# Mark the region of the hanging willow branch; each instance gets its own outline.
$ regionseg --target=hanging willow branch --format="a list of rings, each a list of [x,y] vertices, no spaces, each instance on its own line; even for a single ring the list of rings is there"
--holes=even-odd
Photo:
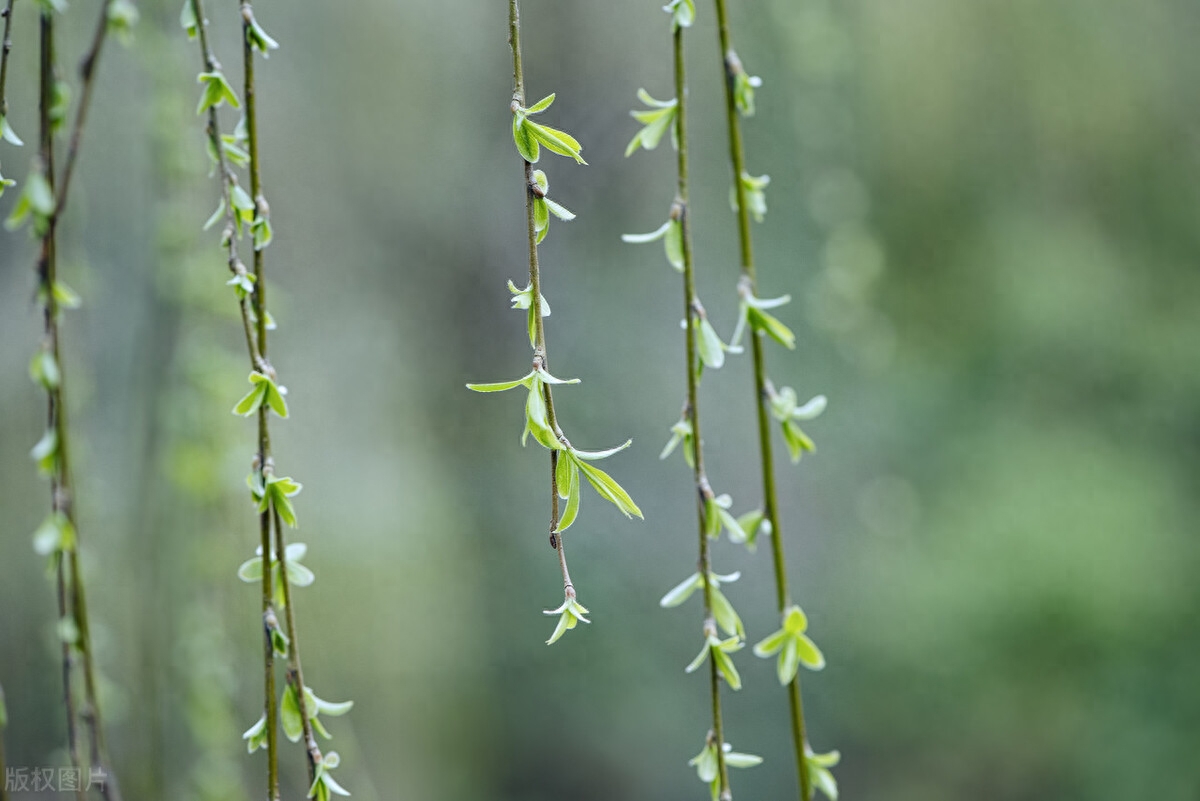
[[[765,190],[769,176],[752,176],[746,169],[740,117],[754,115],[756,90],[762,81],[747,72],[732,45],[726,0],[715,0],[720,50],[725,74],[725,107],[733,182],[730,201],[736,213],[741,271],[738,288],[740,302],[739,325],[732,342],[736,346],[743,331],[748,327],[752,357],[763,498],[763,508],[755,514],[746,534],[752,544],[759,530],[770,537],[778,608],[782,628],[756,645],[755,654],[764,658],[778,655],[778,678],[787,688],[795,763],[801,801],[809,801],[816,786],[834,800],[838,789],[829,768],[838,762],[837,752],[814,754],[808,744],[798,668],[800,664],[816,671],[824,667],[824,658],[806,634],[807,619],[800,607],[793,604],[789,593],[778,506],[777,488],[771,434],[771,417],[779,422],[793,462],[799,461],[803,452],[815,449],[812,442],[797,423],[817,416],[825,409],[825,396],[818,396],[800,406],[795,391],[789,388],[777,391],[768,376],[764,350],[764,335],[789,348],[794,348],[795,337],[789,328],[768,311],[789,302],[787,296],[768,300],[758,296],[750,217],[761,223],[766,212]]]
[[[530,119],[546,111],[556,99],[553,93],[527,108],[521,48],[518,0],[509,0],[509,40],[513,58],[512,135],[522,162],[525,201],[529,283],[524,290],[509,281],[513,307],[527,312],[527,331],[533,352],[532,369],[527,375],[513,381],[466,385],[478,392],[499,392],[521,387],[527,388],[526,423],[522,443],[529,434],[550,452],[550,544],[557,552],[565,599],[560,607],[545,612],[559,619],[548,643],[552,644],[581,621],[588,622],[588,610],[580,604],[568,570],[563,532],[574,522],[580,509],[582,479],[587,479],[600,496],[613,503],[627,517],[643,515],[628,493],[610,475],[591,464],[627,448],[631,442],[603,451],[584,451],[573,447],[560,426],[551,385],[579,383],[578,379],[562,380],[550,375],[544,320],[551,312],[543,294],[538,246],[548,233],[550,215],[569,222],[575,215],[548,197],[549,183],[545,172],[532,166],[539,161],[542,148],[585,165],[579,142],[567,133]]]
[[[322,753],[313,732],[329,737],[318,716],[322,713],[332,716],[348,713],[353,702],[331,703],[318,698],[304,682],[291,587],[311,585],[315,577],[300,561],[307,549],[303,544],[286,542],[285,526],[295,527],[298,519],[291,499],[301,491],[300,483],[277,474],[271,451],[269,416],[288,417],[285,390],[267,356],[268,333],[275,325],[266,304],[265,253],[273,238],[269,207],[262,185],[255,63],[256,53],[266,57],[278,44],[257,21],[249,1],[239,3],[243,41],[244,116],[232,135],[222,135],[218,108],[226,103],[235,108],[242,106],[209,45],[206,20],[200,0],[188,0],[181,21],[189,36],[199,40],[204,69],[197,79],[203,87],[198,113],[208,113],[208,150],[221,185],[219,204],[207,227],[223,221],[222,242],[240,315],[251,368],[251,390],[234,407],[235,414],[257,417],[257,448],[252,472],[248,479],[259,517],[258,555],[240,566],[238,577],[260,585],[263,633],[264,713],[243,736],[251,753],[265,747],[268,759],[267,782],[269,799],[279,799],[278,721],[290,741],[304,740],[310,797],[325,801],[333,794],[349,795],[330,773],[341,762],[337,752]],[[280,701],[276,700],[275,657],[287,658],[286,682]],[[239,257],[238,239],[246,234],[253,246],[253,268],[249,271]],[[242,188],[233,167],[247,167],[250,192]],[[285,616],[281,627],[278,614]]]
[[[733,499],[713,492],[706,471],[700,422],[699,385],[703,368],[718,369],[723,365],[728,350],[709,321],[696,290],[689,193],[689,162],[687,118],[687,83],[684,47],[685,30],[694,23],[695,9],[691,0],[676,0],[664,8],[671,15],[675,98],[659,102],[642,89],[638,98],[649,108],[631,113],[643,125],[625,151],[629,156],[639,148],[654,150],[668,130],[676,150],[677,176],[674,199],[667,222],[651,234],[623,236],[624,241],[641,244],[663,238],[668,262],[682,273],[687,395],[681,419],[672,429],[673,436],[661,455],[664,459],[681,443],[685,461],[692,468],[697,507],[698,539],[698,570],[666,594],[659,604],[664,607],[679,606],[699,589],[703,605],[702,634],[705,644],[686,671],[695,671],[708,661],[712,724],[701,752],[690,761],[700,779],[710,786],[713,798],[729,801],[732,796],[728,769],[750,767],[762,763],[759,756],[734,752],[725,740],[720,682],[722,678],[736,691],[742,682],[731,655],[744,647],[745,629],[731,603],[720,590],[720,585],[738,579],[738,574],[721,576],[712,569],[711,544],[725,530],[732,541],[745,542],[743,525],[729,511]]]
[[[119,787],[109,765],[97,689],[96,670],[80,558],[80,542],[72,480],[60,328],[61,310],[79,306],[79,298],[57,275],[57,229],[69,196],[70,179],[78,159],[94,85],[95,67],[110,29],[125,33],[136,20],[136,9],[126,0],[107,0],[101,4],[99,20],[80,69],[81,93],[71,130],[70,143],[60,181],[55,167],[55,134],[66,123],[68,108],[66,85],[58,78],[55,49],[55,14],[62,9],[49,2],[40,8],[39,109],[38,153],[7,225],[12,230],[28,223],[39,242],[36,271],[43,321],[43,342],[30,364],[30,375],[47,393],[47,428],[31,454],[51,483],[51,511],[34,536],[34,550],[51,559],[55,581],[61,648],[61,671],[67,722],[68,753],[74,770],[82,767],[82,733],[87,733],[89,776],[98,771],[106,778],[98,783],[105,799],[120,801]],[[4,34],[0,64],[0,136],[12,145],[23,144],[7,120],[6,82],[11,39],[12,0],[4,8]],[[78,697],[75,679],[77,668],[82,677],[82,698]],[[0,192],[14,182],[0,179]],[[87,790],[77,791],[82,799]]]

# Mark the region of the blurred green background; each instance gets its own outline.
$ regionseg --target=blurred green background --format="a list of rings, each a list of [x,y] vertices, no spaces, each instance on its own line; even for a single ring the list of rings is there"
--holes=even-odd
[[[755,228],[763,294],[791,293],[797,350],[769,352],[774,381],[831,398],[827,414],[807,427],[820,447],[797,468],[780,463],[791,580],[830,666],[803,677],[813,746],[841,749],[844,798],[898,800],[1200,798],[1200,582],[1196,581],[1200,410],[1200,179],[1200,8],[1193,1],[734,0],[734,34],[743,62],[766,81],[746,130],[750,171],[772,175],[767,222]],[[682,672],[700,642],[698,606],[660,611],[657,598],[695,568],[693,502],[682,461],[656,459],[683,396],[678,280],[656,249],[621,245],[619,234],[656,228],[672,199],[673,161],[663,149],[624,160],[636,88],[670,96],[669,23],[658,2],[524,2],[524,43],[530,95],[559,94],[547,121],[579,136],[591,166],[549,161],[552,195],[580,216],[555,228],[542,249],[554,370],[585,381],[558,394],[561,416],[576,445],[604,448],[632,435],[635,447],[607,463],[647,514],[632,525],[591,494],[569,539],[572,574],[595,623],[546,648],[561,582],[546,537],[546,456],[519,448],[520,399],[472,395],[462,383],[515,378],[529,366],[521,314],[509,311],[505,280],[525,281],[522,187],[509,131],[510,62],[503,2],[260,3],[257,18],[283,45],[259,70],[265,181],[277,237],[267,256],[275,318],[272,359],[291,392],[292,420],[274,425],[279,470],[304,482],[299,537],[319,580],[297,598],[308,680],[324,698],[356,700],[352,715],[332,722],[342,781],[360,799],[701,799],[708,793],[686,765],[706,734],[705,679]],[[248,371],[215,234],[199,230],[215,203],[195,101],[199,53],[178,28],[178,3],[145,0],[134,46],[107,50],[63,240],[61,273],[86,299],[64,328],[84,556],[113,753],[128,799],[260,798],[262,753],[247,758],[240,736],[260,710],[257,593],[233,575],[258,538],[244,488],[254,424],[230,415]],[[54,651],[52,592],[29,540],[49,501],[26,453],[42,432],[44,398],[24,375],[39,338],[30,243],[13,234],[0,238],[0,674],[8,695],[10,765],[56,764],[64,738]],[[702,0],[689,40],[696,238],[701,296],[721,331],[734,325],[736,262],[712,4]],[[737,798],[794,798],[785,706],[770,663],[742,653],[743,691],[726,694],[728,740],[767,761],[733,776]],[[743,356],[705,379],[703,398],[709,473],[742,511],[759,503],[749,363]],[[715,564],[744,574],[729,592],[755,640],[776,628],[768,550],[751,555],[722,542]],[[10,120],[30,143],[36,126],[34,3],[19,2],[15,21]],[[216,51],[240,86],[237,4],[209,2]],[[76,0],[63,21],[63,64],[73,63],[93,23],[95,3]],[[302,795],[303,754],[284,749],[288,797]],[[23,180],[29,151],[0,144],[5,174]]]

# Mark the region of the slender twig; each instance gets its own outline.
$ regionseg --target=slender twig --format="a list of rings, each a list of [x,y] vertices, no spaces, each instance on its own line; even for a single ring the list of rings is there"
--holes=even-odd
[[[56,439],[55,464],[51,481],[52,513],[63,516],[69,523],[75,537],[71,547],[59,551],[56,557],[56,592],[60,619],[72,621],[74,632],[73,643],[64,636],[62,647],[62,676],[68,727],[68,747],[73,769],[80,767],[79,722],[81,717],[88,729],[90,746],[90,763],[105,771],[108,777],[102,785],[102,794],[110,801],[119,801],[120,797],[115,778],[109,769],[97,694],[93,656],[84,590],[79,562],[79,537],[72,493],[65,400],[65,372],[62,367],[58,321],[59,307],[55,292],[57,281],[57,215],[53,212],[46,221],[38,257],[37,271],[42,299],[46,346],[59,368],[58,378],[48,390],[48,423]],[[55,101],[54,22],[52,12],[43,11],[40,20],[41,42],[39,118],[39,156],[50,191],[55,194],[55,210],[61,208],[66,196],[66,184],[56,190],[51,108]],[[80,705],[73,686],[74,650],[80,653],[84,684],[84,704]],[[80,119],[85,117],[91,79],[89,74],[77,118],[77,126],[72,138],[77,144],[81,133]],[[82,800],[86,791],[81,789],[77,795]]]
[[[108,13],[112,0],[106,0],[101,5],[99,20],[93,34],[90,46],[80,64],[81,95],[62,173],[61,186],[53,214],[56,218],[62,214],[76,163],[93,91],[95,68],[109,29]]]
[[[302,726],[302,734],[307,756],[309,781],[310,785],[316,781],[316,770],[323,760],[323,756],[314,735],[314,731],[309,715],[294,609],[287,572],[286,543],[283,526],[277,510],[272,509],[275,535],[275,549],[280,567],[280,577],[285,613],[286,632],[289,640],[287,681],[296,694]]]
[[[9,57],[12,47],[11,34],[14,0],[7,0],[5,7],[0,13],[4,17],[3,38],[0,47],[0,117],[5,117],[8,113],[6,90],[6,85]]]
[[[719,43],[723,63],[729,150],[737,208],[737,221],[742,280],[753,294],[757,294],[757,278],[754,259],[750,216],[745,189],[741,177],[745,172],[745,161],[740,119],[735,96],[735,81],[741,65],[732,47],[729,20],[725,0],[715,0]],[[777,605],[781,614],[790,604],[780,522],[778,511],[775,474],[770,429],[768,382],[762,336],[751,330],[750,339],[754,371],[754,391],[757,417],[764,509],[764,518],[771,524],[771,541]],[[801,801],[808,801],[813,794],[806,755],[807,745],[799,672],[788,687],[792,735]]]
[[[534,168],[530,162],[522,158],[526,204],[527,236],[529,259],[529,273],[535,329],[534,366],[549,370],[549,364],[541,305],[541,282],[534,208],[535,194]],[[560,515],[557,479],[558,450],[550,450],[551,495],[550,540],[552,547],[556,548],[566,596],[570,601],[576,597],[576,591],[571,581],[565,556],[564,537],[561,533],[556,534]],[[525,105],[525,89],[520,40],[520,25],[518,0],[509,0],[509,38],[513,59],[513,102],[521,106]],[[545,383],[544,394],[547,410],[547,420],[552,431],[564,445],[568,444],[558,424],[551,387]]]
[[[80,711],[89,729],[92,764],[107,768],[108,762],[103,729],[100,715],[97,686],[84,586],[82,581],[77,549],[68,561],[74,618],[79,639],[78,644],[82,659],[85,698],[86,704]],[[80,65],[81,92],[60,183],[57,189],[54,209],[48,224],[48,236],[53,239],[68,198],[71,180],[78,157],[94,88],[96,66],[109,29],[108,12],[112,0],[106,0],[101,5],[99,18],[89,48]],[[120,797],[115,777],[105,779],[102,785],[102,794],[111,801]],[[64,434],[60,439],[60,456],[63,460],[62,472],[65,478],[69,473],[65,459],[66,439]],[[58,419],[65,435],[65,408],[60,405]],[[48,294],[53,295],[54,277],[45,286]],[[55,358],[57,359],[57,331],[55,337]],[[50,251],[55,249],[52,241]]]
[[[277,716],[273,640],[271,516],[269,507],[259,515],[260,542],[263,564],[261,605],[264,625],[263,659],[264,663],[264,706],[268,767],[268,799],[279,800]],[[238,254],[236,213],[233,201],[233,191],[237,181],[224,154],[217,108],[213,106],[208,111],[207,133],[217,164],[225,222],[222,240],[226,248],[228,269],[235,276],[247,275],[247,271]],[[252,368],[274,378],[275,374],[265,357],[266,341],[266,320],[261,253],[255,252],[255,285],[251,300],[244,297],[238,302],[244,336]],[[252,195],[258,197],[257,127],[253,112],[253,61],[247,56],[246,97],[247,128],[250,140]],[[220,66],[209,43],[206,20],[202,0],[191,0],[204,69],[209,72],[220,72]],[[263,478],[262,486],[272,470],[267,410],[265,403],[259,411],[256,461],[256,469]]]
[[[249,157],[250,193],[257,207],[266,205],[261,193],[260,165],[256,108],[254,52],[247,31],[253,16],[249,3],[242,0],[244,72],[243,97],[248,138],[247,147]],[[255,247],[253,255],[255,290],[251,297],[256,323],[255,338],[260,359],[266,363],[267,343],[267,322],[263,249]],[[264,616],[273,615],[270,569],[272,509],[268,507],[260,513],[260,541],[264,562],[262,585],[262,608]],[[264,679],[269,719],[273,729],[275,698],[274,655],[273,639],[269,630],[265,630],[264,649]],[[263,403],[258,410],[258,463],[265,479],[272,462],[270,453],[269,412],[268,404]],[[277,798],[279,793],[277,757],[271,756],[268,779],[271,798]],[[283,571],[284,554],[281,548],[276,555]],[[265,366],[270,377],[274,380],[275,374],[268,361]],[[292,609],[288,608],[289,636],[291,636]],[[281,575],[280,580],[286,592],[287,578]],[[282,542],[282,532],[276,531],[276,538]],[[274,522],[278,529],[278,516]]]
[[[677,191],[672,213],[681,226],[683,270],[683,285],[686,353],[687,399],[686,411],[692,430],[694,457],[694,475],[698,516],[699,551],[698,570],[703,579],[703,632],[706,639],[718,633],[713,611],[711,580],[712,568],[706,521],[708,502],[713,496],[705,471],[699,412],[697,366],[698,362],[697,337],[699,300],[696,293],[693,248],[690,222],[688,142],[686,117],[687,101],[687,86],[682,25],[674,25],[673,42],[675,96],[677,100],[676,130],[678,143],[677,154]],[[712,714],[712,737],[715,741],[721,800],[728,801],[731,793],[725,756],[719,670],[716,658],[710,658],[709,668]]]

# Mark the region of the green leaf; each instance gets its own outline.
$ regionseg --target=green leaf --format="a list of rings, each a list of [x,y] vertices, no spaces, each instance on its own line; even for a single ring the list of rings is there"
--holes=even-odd
[[[712,613],[717,623],[727,634],[741,638],[745,638],[745,631],[741,619],[725,595],[714,586],[710,591],[712,602]]]
[[[242,736],[247,742],[247,747],[248,753],[253,753],[258,749],[267,747],[266,717],[264,713]]]
[[[715,743],[706,743],[704,749],[687,763],[696,768],[698,777],[704,783],[710,783],[718,779],[719,767]]]
[[[694,0],[672,0],[662,9],[673,15],[673,26],[677,28],[686,28],[691,26],[695,19],[696,10],[695,9]]]
[[[238,415],[247,417],[253,414],[262,406],[267,394],[267,388],[265,384],[260,383],[256,383],[249,393],[246,394],[234,407],[233,412]],[[258,373],[252,373],[252,375],[258,375]]]
[[[815,452],[815,443],[791,420],[785,420],[782,425],[785,442],[788,448],[792,463],[798,463],[804,451]]]
[[[269,50],[278,49],[279,45],[262,27],[255,18],[251,15],[248,26],[246,26],[246,38],[253,48],[259,50],[262,54],[264,58],[269,58]]]
[[[754,767],[759,765],[764,761],[761,756],[736,752],[727,749],[725,756],[726,766],[741,769]]]
[[[746,311],[749,324],[754,331],[764,331],[773,339],[788,349],[795,349],[795,335],[790,329],[775,317],[758,308],[751,307]]]
[[[685,673],[691,673],[696,671],[706,661],[709,656],[710,652],[716,652],[715,646],[719,645],[719,641],[714,637],[709,637],[700,651],[694,659],[685,669]]]
[[[794,679],[798,671],[799,659],[796,638],[788,636],[779,655],[777,666],[777,676],[782,687],[790,684]]]
[[[572,448],[571,452],[576,458],[588,461],[595,461],[605,459],[631,446],[632,440],[630,439],[620,445],[606,450],[598,451],[585,451]]]
[[[75,530],[69,518],[62,511],[56,511],[47,516],[39,526],[33,536],[33,548],[36,554],[43,556],[48,556],[53,553],[70,551],[74,550],[76,542]]]
[[[108,29],[115,34],[124,46],[128,46],[132,41],[132,31],[140,17],[137,7],[129,0],[110,0],[106,13]]]
[[[48,391],[55,389],[59,386],[61,378],[59,367],[53,353],[49,349],[42,348],[35,352],[29,367],[29,375],[34,382]]]
[[[582,147],[579,142],[566,132],[525,119],[523,126],[529,136],[533,138],[537,143],[560,155],[572,158],[579,164],[587,164],[580,154]]]
[[[544,393],[544,385],[540,377],[535,374],[534,378],[530,384],[526,402],[526,425],[537,441],[545,447],[552,450],[558,450],[563,448],[556,434],[550,427],[548,420],[548,413]]]
[[[712,369],[718,369],[723,366],[725,359],[725,346],[707,318],[695,314],[699,326],[697,344],[700,357],[704,365]]]
[[[570,455],[565,454],[558,459],[560,465],[564,462],[568,463],[568,484],[565,508],[555,532],[563,532],[576,520],[580,508],[581,498],[581,487],[578,464]]]
[[[527,114],[536,114],[541,113],[548,109],[555,100],[556,94],[552,93],[525,110]]]
[[[677,271],[682,271],[685,267],[683,248],[683,229],[680,221],[673,219],[669,221],[664,241],[664,248],[667,260]]]
[[[794,640],[797,644],[797,654],[799,659],[805,666],[814,671],[823,669],[826,663],[823,654],[807,635],[801,634],[796,636]]]
[[[226,102],[234,108],[241,108],[240,103],[236,94],[221,72],[217,71],[200,73],[197,80],[203,87],[201,98],[197,108],[197,114],[201,114],[211,108],[218,107]]]
[[[545,236],[549,226],[549,211],[544,198],[539,198],[535,197],[533,202],[534,216],[534,226],[537,233],[537,243],[540,243]]]
[[[764,529],[763,524],[765,519],[763,509],[748,512],[737,518],[737,525],[746,535],[745,543],[748,550],[754,552],[759,531]]]
[[[473,391],[486,393],[495,392],[506,391],[520,386],[529,387],[536,373],[532,371],[521,378],[512,381],[491,383],[469,383],[465,386]]]
[[[659,602],[661,608],[669,608],[678,606],[685,602],[698,589],[704,585],[699,572],[693,574],[666,593]]]
[[[28,219],[32,219],[35,234],[40,235],[45,232],[55,207],[55,197],[41,168],[30,171],[21,193],[6,222],[6,227],[10,230],[16,230]]]
[[[757,76],[751,76],[744,69],[740,69],[735,73],[734,82],[734,92],[735,104],[742,117],[752,117],[755,112],[755,89],[762,87],[762,79]]]
[[[188,39],[195,39],[199,31],[199,24],[193,4],[194,0],[185,0],[180,16],[180,25],[186,33]]]
[[[717,647],[712,649],[714,659],[719,672],[733,690],[740,690],[742,685],[740,676],[727,650],[723,647]]]
[[[760,658],[768,658],[782,650],[790,636],[786,630],[780,629],[773,633],[756,644],[753,648],[753,653]]]
[[[575,214],[549,198],[545,198],[544,202],[548,210],[559,219],[563,221],[570,221],[576,218]]]
[[[71,287],[61,280],[56,280],[53,285],[52,292],[53,297],[60,308],[71,309],[78,309],[81,305],[81,298]]]
[[[840,760],[840,755],[838,751],[833,751],[826,754],[819,754],[807,753],[806,758],[813,787],[825,794],[830,801],[837,801],[838,795],[838,789],[836,781],[829,768],[837,765]]]
[[[537,139],[533,137],[529,129],[527,120],[524,114],[520,112],[515,112],[513,120],[513,138],[518,151],[525,160],[531,164],[539,162],[540,150]]]
[[[13,129],[5,117],[0,114],[0,137],[14,146],[23,146],[23,142]]]
[[[319,714],[325,714],[331,716],[341,716],[347,714],[354,706],[354,701],[336,702],[329,702],[317,697],[310,687],[305,687],[307,705],[310,718],[314,718]]]
[[[654,231],[646,234],[623,234],[621,238],[623,242],[635,244],[642,244],[655,241],[664,237],[673,221],[669,220]]]
[[[582,461],[578,463],[585,476],[599,494],[612,502],[628,518],[635,516],[640,519],[644,519],[642,512],[626,491],[606,473],[593,465]]]
[[[289,477],[280,477],[270,476],[267,481],[264,502],[269,501],[278,513],[282,522],[292,528],[296,528],[298,523],[293,504],[289,500],[301,491],[303,486]],[[260,503],[260,511],[265,511],[262,507]]]
[[[784,612],[783,627],[784,630],[793,635],[798,635],[803,633],[807,630],[808,622],[806,615],[799,606],[793,605]]]
[[[289,683],[284,690],[280,706],[280,720],[284,734],[292,742],[298,742],[303,734],[303,722],[296,693],[293,685]]]
[[[634,110],[629,113],[643,126],[629,143],[625,151],[625,157],[631,156],[640,146],[648,151],[656,148],[666,132],[673,129],[677,119],[678,105],[676,98],[669,101],[658,101],[643,89],[639,89],[638,98],[651,109],[647,110]]]
[[[53,428],[48,428],[30,451],[30,456],[37,465],[40,473],[46,476],[51,476],[57,471],[58,463],[58,438],[57,431]]]
[[[243,562],[239,567],[237,573],[238,578],[244,582],[249,583],[253,583],[261,581],[263,573],[263,557],[260,555]]]
[[[692,439],[692,429],[690,421],[685,418],[680,420],[671,427],[672,436],[659,455],[660,460],[667,458],[682,441],[684,446],[683,453],[685,461],[689,467],[694,467],[694,445]]]
[[[273,240],[273,232],[269,218],[256,214],[251,225],[251,231],[253,236],[254,250],[261,251],[268,247]]]
[[[560,615],[558,623],[547,644],[553,644],[567,631],[575,628],[579,622],[590,623],[590,620],[586,617],[588,610],[571,597],[567,597],[561,606],[553,610],[545,610],[544,615]]]

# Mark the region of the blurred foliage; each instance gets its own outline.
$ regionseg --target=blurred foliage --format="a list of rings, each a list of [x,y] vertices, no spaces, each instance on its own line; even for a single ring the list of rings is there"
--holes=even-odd
[[[831,669],[804,679],[816,750],[840,749],[843,797],[914,800],[1195,798],[1200,790],[1200,645],[1197,520],[1200,384],[1199,116],[1195,2],[775,0],[733,6],[739,52],[758,87],[748,169],[771,173],[770,212],[756,233],[764,296],[789,293],[797,348],[772,365],[804,397],[826,393],[830,411],[806,428],[820,449],[786,475],[784,519],[796,590]],[[541,609],[558,603],[558,574],[544,531],[544,458],[515,448],[513,409],[461,389],[473,376],[524,373],[523,329],[508,311],[507,279],[524,285],[522,210],[512,149],[504,7],[490,3],[284,4],[261,0],[256,13],[283,45],[260,70],[266,184],[272,196],[275,362],[287,373],[292,421],[275,443],[282,462],[304,477],[306,562],[321,579],[298,600],[312,646],[309,679],[360,702],[335,744],[357,798],[512,799],[695,798],[704,791],[686,769],[704,725],[700,677],[682,674],[697,637],[656,603],[692,567],[692,502],[684,471],[663,469],[656,456],[679,410],[677,283],[654,249],[623,249],[618,236],[662,216],[670,164],[621,158],[636,128],[625,112],[635,91],[671,93],[661,3],[524,3],[524,35],[530,96],[559,91],[555,120],[582,140],[590,162],[556,185],[555,198],[580,216],[542,247],[554,351],[593,391],[563,398],[561,413],[584,442],[634,435],[617,476],[642,505],[647,523],[632,528],[608,505],[572,527],[572,572],[594,612],[592,625],[548,650]],[[246,757],[239,734],[258,717],[256,592],[234,576],[256,540],[243,489],[252,424],[228,414],[245,380],[221,255],[198,228],[214,206],[195,103],[197,63],[172,3],[144,0],[132,48],[107,51],[60,256],[63,275],[85,300],[65,325],[83,545],[115,758],[130,797],[249,798],[260,756]],[[45,491],[27,457],[45,413],[24,372],[38,338],[29,243],[8,235],[0,241],[0,676],[8,695],[10,764],[47,765],[63,757],[50,593],[28,539],[45,511]],[[722,334],[736,321],[734,238],[712,9],[700,1],[691,41],[693,193],[701,291]],[[770,660],[743,660],[745,689],[729,699],[728,720],[738,748],[766,757],[762,767],[739,775],[739,797],[783,798],[792,793],[786,723]],[[722,487],[749,501],[756,481],[746,359],[733,358],[705,390],[707,447]],[[754,641],[774,631],[768,555],[729,548],[718,559],[744,577],[729,590]],[[19,132],[35,130],[33,4],[17,3],[8,118]],[[236,9],[212,8],[215,43],[236,86]],[[78,52],[92,20],[80,2],[64,18],[63,52]],[[4,144],[4,176],[22,180],[27,166]]]

